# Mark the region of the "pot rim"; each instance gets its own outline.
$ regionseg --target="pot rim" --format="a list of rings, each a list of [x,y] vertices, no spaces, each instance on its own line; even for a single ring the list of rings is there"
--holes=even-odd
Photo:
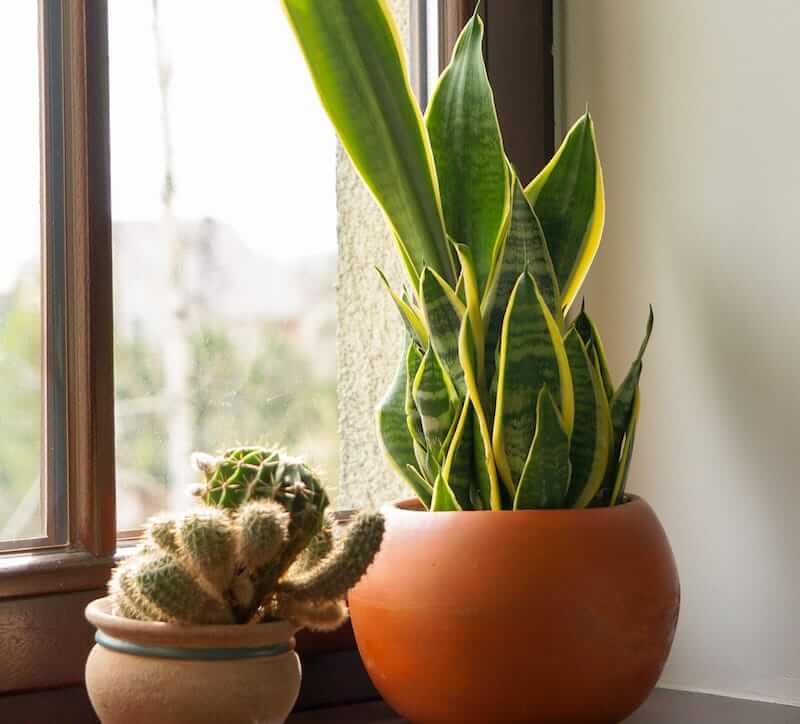
[[[122,651],[126,647],[140,650],[127,652],[156,656],[163,655],[158,653],[147,653],[144,649],[168,648],[174,650],[194,649],[207,651],[207,656],[185,656],[185,658],[205,658],[209,659],[242,658],[250,656],[275,654],[293,650],[295,645],[294,634],[299,628],[284,620],[252,624],[208,625],[139,621],[115,615],[111,611],[110,596],[105,596],[89,603],[85,610],[86,619],[97,628],[96,640],[107,647]],[[209,654],[209,650],[228,653]],[[124,646],[116,645],[120,641]]]
[[[471,516],[486,515],[498,516],[505,515],[536,517],[548,517],[580,515],[585,518],[613,515],[624,511],[628,512],[643,507],[649,507],[646,501],[640,496],[632,494],[626,494],[623,503],[613,506],[607,506],[591,508],[565,508],[543,509],[509,510],[487,510],[437,511],[435,516],[461,516],[467,514]],[[430,511],[425,510],[417,497],[393,500],[381,506],[381,511],[400,515],[422,513],[430,515]]]

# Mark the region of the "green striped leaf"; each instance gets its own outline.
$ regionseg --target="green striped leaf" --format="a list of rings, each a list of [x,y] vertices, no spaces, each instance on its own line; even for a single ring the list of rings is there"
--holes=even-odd
[[[517,488],[513,506],[514,510],[530,509],[565,508],[570,482],[570,441],[552,397],[545,385],[539,393],[536,406],[536,432],[530,448],[519,484]]]
[[[651,306],[649,314],[644,338],[636,357],[623,381],[620,385],[610,403],[610,413],[613,433],[611,451],[611,456],[613,463],[619,460],[624,435],[628,428],[643,367],[643,358],[651,335],[654,322],[653,312]],[[619,466],[613,464],[609,470],[599,491],[594,500],[592,505],[608,505],[615,485]]]
[[[412,386],[412,395],[419,414],[425,440],[425,448],[435,460],[440,461],[445,440],[454,422],[454,411],[444,373],[433,349],[429,347],[423,357]]]
[[[625,439],[618,465],[616,478],[610,501],[610,505],[615,505],[624,501],[625,489],[634,446],[639,413],[640,401],[638,387],[634,394],[631,414],[625,434]]]
[[[412,390],[414,381],[422,359],[422,354],[418,347],[413,343],[408,347],[406,359],[406,385],[404,406],[406,414],[406,424],[410,435],[416,446],[419,446],[424,452],[424,435],[422,427],[420,415],[413,398],[413,394]],[[417,460],[421,466],[422,464],[419,459],[419,455],[417,453]]]
[[[425,265],[432,267],[450,283],[455,284],[456,274],[451,252],[447,244],[438,185],[428,138],[417,103],[411,91],[402,45],[396,28],[383,0],[281,0],[306,60],[321,101],[354,165],[384,211],[407,263],[414,288],[418,286],[418,276]]]
[[[608,401],[598,373],[577,330],[572,328],[567,335],[564,343],[571,370],[575,402],[575,416],[570,445],[570,458],[572,473],[568,502],[570,507],[587,507],[602,484],[608,467],[612,433]]]
[[[525,272],[519,278],[512,292],[502,326],[498,364],[498,380],[493,435],[493,448],[498,471],[509,490],[514,490],[522,474],[534,435],[537,411],[533,403],[544,384],[557,391],[559,397],[565,426],[569,435],[572,429],[574,413],[574,398],[569,364],[559,330],[531,275]]]
[[[474,428],[471,401],[465,398],[456,422],[453,434],[450,440],[445,461],[442,467],[442,475],[455,495],[462,509],[474,508],[472,492],[476,485],[474,474]]]
[[[462,509],[449,485],[445,480],[441,474],[436,479],[433,490],[432,500],[430,510],[432,512],[456,512]]]
[[[569,308],[583,281],[599,246],[605,218],[605,204],[602,171],[597,151],[593,123],[588,111],[570,130],[553,158],[524,191],[541,223],[553,263],[565,311]]]
[[[478,289],[484,291],[490,271],[494,250],[508,217],[510,202],[509,182],[499,125],[482,53],[483,23],[476,11],[457,39],[451,62],[443,72],[432,95],[426,117],[426,121],[438,177],[440,181],[445,225],[449,236],[470,248],[474,259]]]
[[[520,275],[527,270],[531,272],[548,307],[556,320],[561,321],[561,312],[558,286],[541,226],[524,194],[515,174],[513,178],[514,187],[511,222],[508,233],[499,246],[497,258],[494,264],[491,284],[482,301],[482,312],[486,328],[486,354],[487,380],[492,381],[495,373],[495,358],[503,319],[511,292]]]
[[[483,501],[488,501],[488,507],[494,510],[502,510],[502,501],[494,456],[491,443],[491,435],[485,413],[475,367],[475,341],[472,334],[472,327],[468,315],[464,314],[459,335],[459,355],[464,372],[468,396],[471,402],[474,415],[475,474]]]
[[[461,267],[461,274],[464,281],[466,304],[466,312],[464,318],[468,320],[471,329],[470,333],[474,346],[473,368],[476,375],[476,383],[483,402],[486,394],[485,345],[485,331],[480,306],[480,295],[474,262],[470,248],[463,244],[455,243],[453,245],[456,250]]]
[[[417,342],[420,346],[424,348],[428,346],[428,332],[424,324],[416,311],[408,301],[395,293],[381,269],[375,268],[385,288],[394,302],[401,316],[401,318],[408,332]]]
[[[593,322],[585,310],[585,304],[582,303],[580,312],[574,322],[574,326],[584,343],[591,358],[593,358],[595,353],[598,361],[596,362],[607,397],[609,401],[613,398],[614,392],[614,388],[601,338]]]
[[[615,450],[619,450],[619,443],[628,425],[634,398],[637,390],[643,367],[643,358],[652,332],[654,321],[654,316],[651,306],[649,314],[644,338],[636,357],[623,381],[616,392],[610,404],[611,416],[614,432]]]
[[[426,267],[420,277],[420,295],[422,308],[431,343],[461,400],[467,395],[463,372],[458,355],[458,335],[462,318],[465,312],[465,307],[445,281],[435,272]]]
[[[473,412],[473,463],[475,479],[475,487],[470,496],[481,501],[481,509],[503,510],[504,490],[506,496],[511,495],[511,491],[500,486],[498,478],[496,464],[491,446],[490,429],[485,416],[481,419],[477,414]]]
[[[407,362],[408,354],[404,353],[390,387],[377,410],[378,437],[385,457],[397,474],[408,483],[426,508],[431,504],[432,488],[426,481],[410,471],[416,461],[413,445],[413,441],[406,422],[406,412],[405,405],[407,378]]]

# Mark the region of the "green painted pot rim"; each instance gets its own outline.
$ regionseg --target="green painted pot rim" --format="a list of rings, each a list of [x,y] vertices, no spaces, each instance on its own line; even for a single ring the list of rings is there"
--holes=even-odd
[[[288,643],[256,647],[232,648],[200,648],[160,646],[139,644],[110,636],[98,630],[95,635],[95,640],[97,644],[105,648],[116,652],[145,657],[188,660],[205,661],[219,661],[277,656],[289,653],[292,649]]]

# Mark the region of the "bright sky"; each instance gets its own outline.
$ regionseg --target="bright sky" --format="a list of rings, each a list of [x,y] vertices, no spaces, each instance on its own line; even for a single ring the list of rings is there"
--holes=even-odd
[[[17,276],[20,266],[30,259],[38,257],[39,239],[38,75],[37,60],[37,2],[5,2],[0,5],[0,87],[6,100],[0,128],[0,210],[2,214],[3,235],[0,239],[0,292],[4,292]]]
[[[177,214],[186,218],[212,217],[235,228],[245,243],[269,256],[298,257],[336,249],[335,188],[335,135],[320,106],[298,48],[277,0],[228,0],[161,0],[162,25],[172,66],[171,107]],[[114,220],[158,220],[163,174],[163,153],[151,0],[110,0],[112,207]],[[0,292],[10,285],[24,263],[39,253],[37,132],[36,3],[26,0],[0,3],[0,63],[4,96],[15,99],[12,114],[5,114],[0,141],[0,186],[6,238],[0,241]]]

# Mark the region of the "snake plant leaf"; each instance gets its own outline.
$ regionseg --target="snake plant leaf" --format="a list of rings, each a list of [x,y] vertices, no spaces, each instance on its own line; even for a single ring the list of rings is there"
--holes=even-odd
[[[376,266],[376,270],[385,288],[394,302],[400,314],[406,329],[422,348],[427,348],[429,340],[428,332],[423,322],[416,311],[411,305],[408,300],[403,298],[392,289],[384,273]]]
[[[618,465],[616,478],[610,501],[612,506],[624,501],[625,489],[634,446],[639,413],[640,401],[638,387],[634,394],[631,414],[625,434],[625,439]]]
[[[420,293],[421,305],[431,343],[458,394],[460,399],[465,399],[466,389],[463,370],[458,357],[458,335],[465,307],[445,281],[435,271],[425,267],[420,278]]]
[[[490,286],[482,301],[482,311],[486,329],[486,375],[489,382],[493,380],[496,353],[503,319],[511,292],[519,277],[526,269],[531,272],[548,307],[556,320],[562,319],[558,286],[546,242],[539,222],[524,194],[521,184],[514,173],[513,178],[514,186],[511,221],[508,233],[498,248],[498,254],[494,264]]]
[[[474,465],[474,426],[471,400],[467,397],[463,402],[461,409],[454,425],[454,430],[448,444],[446,457],[442,467],[442,476],[454,493],[463,510],[473,508],[471,491],[475,486],[473,471]]]
[[[565,507],[570,483],[571,469],[569,436],[563,425],[554,401],[545,384],[539,392],[536,407],[536,432],[531,445],[513,503],[514,510],[530,509],[561,508]]]
[[[405,406],[407,379],[407,364],[408,352],[401,359],[391,386],[377,409],[377,417],[378,437],[386,459],[398,475],[408,483],[426,508],[431,505],[432,488],[426,481],[410,471],[416,461],[413,441],[406,422],[406,410]],[[411,347],[415,346],[412,342]]]
[[[406,258],[410,261],[413,287],[417,288],[419,274],[425,265],[431,266],[450,283],[455,284],[456,272],[444,227],[438,183],[429,142],[420,111],[411,91],[404,54],[397,30],[383,0],[281,0],[306,60],[321,101],[355,167],[385,213]]]
[[[406,479],[411,486],[414,492],[427,511],[429,510],[432,498],[432,486],[413,464],[406,465]]]
[[[565,337],[564,344],[571,370],[575,402],[575,418],[570,443],[570,458],[572,473],[568,501],[570,507],[586,507],[594,497],[603,482],[608,467],[612,433],[608,400],[598,373],[577,330],[573,327]]]
[[[448,235],[471,248],[479,290],[483,291],[489,276],[494,249],[508,220],[510,204],[510,190],[503,145],[492,92],[487,75],[482,52],[483,23],[476,11],[456,41],[451,62],[444,70],[432,95],[425,119],[441,190],[443,212]]]
[[[524,191],[540,221],[548,244],[565,310],[569,309],[586,275],[600,243],[605,217],[605,204],[602,171],[597,151],[594,129],[591,117],[587,111],[570,130],[553,158]]]
[[[473,445],[475,485],[471,495],[481,501],[481,509],[500,510],[504,507],[504,497],[507,497],[513,493],[500,484],[491,446],[491,439],[487,437],[490,433],[490,428],[485,419],[478,418],[477,413],[473,413],[473,418],[476,422],[473,426]],[[490,466],[488,460],[492,461]]]
[[[637,390],[643,366],[643,359],[652,331],[654,323],[654,317],[652,307],[650,309],[644,338],[640,346],[638,353],[627,374],[617,390],[610,404],[611,417],[613,425],[615,450],[619,451],[619,443],[627,428],[633,404],[633,400]]]
[[[461,266],[461,274],[464,281],[466,304],[466,312],[464,318],[468,320],[471,330],[470,334],[474,345],[474,358],[473,362],[478,388],[481,396],[481,400],[485,400],[486,386],[485,353],[485,331],[480,304],[480,293],[477,276],[472,253],[470,247],[460,243],[453,243]]]
[[[586,346],[588,352],[592,357],[592,351],[597,355],[597,364],[606,394],[609,401],[613,398],[614,392],[614,388],[601,338],[593,322],[585,310],[585,303],[582,301],[581,310],[574,322],[574,326]]]
[[[471,510],[485,510],[486,506],[483,501],[480,494],[478,487],[472,487],[470,490],[470,494]]]
[[[410,435],[415,444],[424,452],[425,448],[424,434],[422,426],[420,414],[414,401],[412,387],[422,360],[422,354],[419,348],[413,343],[408,346],[406,361],[406,385],[404,405],[406,416],[406,424]],[[416,458],[421,467],[419,451],[417,451]]]
[[[429,450],[423,450],[419,447],[415,449],[417,456],[419,468],[423,477],[433,485],[441,473],[441,469],[440,454],[435,454]]]
[[[432,512],[455,512],[463,510],[458,502],[454,493],[441,474],[436,479],[434,486],[430,510]]]
[[[628,428],[643,367],[642,359],[651,335],[654,322],[653,312],[651,306],[649,314],[644,338],[637,355],[623,381],[616,391],[610,403],[610,413],[612,424],[612,437],[611,454],[612,464],[592,504],[602,506],[610,504],[610,500],[616,481],[618,470],[618,463],[625,433]]]
[[[468,396],[472,404],[474,419],[475,473],[482,499],[493,510],[502,510],[502,500],[492,446],[490,429],[486,418],[482,394],[479,388],[475,365],[475,342],[468,314],[464,314],[459,335],[459,355],[464,373]]]
[[[519,277],[510,297],[501,332],[496,405],[493,432],[493,448],[499,473],[508,488],[514,491],[522,474],[535,432],[537,411],[532,403],[543,386],[547,385],[558,392],[567,436],[572,432],[574,413],[573,388],[569,364],[560,332],[531,275],[523,272]]]
[[[412,394],[415,405],[419,413],[424,436],[426,449],[437,461],[441,460],[444,443],[454,421],[454,412],[449,391],[443,370],[433,349],[429,347],[422,359],[412,385]]]

